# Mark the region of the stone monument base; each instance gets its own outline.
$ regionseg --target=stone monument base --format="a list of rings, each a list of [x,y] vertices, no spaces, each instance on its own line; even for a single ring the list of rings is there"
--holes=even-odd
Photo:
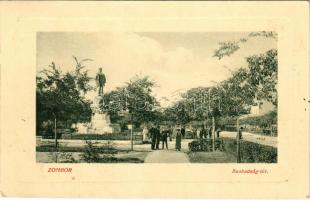
[[[105,134],[118,133],[122,130],[121,129],[119,124],[112,124],[110,120],[110,117],[107,111],[102,111],[99,106],[103,104],[103,97],[101,96],[96,96],[92,105],[92,109],[93,113],[92,112],[91,122],[88,124],[80,125],[80,128],[78,132],[82,134]]]
[[[110,119],[110,115],[109,117],[108,113],[103,112],[101,113],[95,113],[92,117],[90,127],[87,132],[90,134],[107,134],[120,132],[120,126],[117,124],[111,124]]]

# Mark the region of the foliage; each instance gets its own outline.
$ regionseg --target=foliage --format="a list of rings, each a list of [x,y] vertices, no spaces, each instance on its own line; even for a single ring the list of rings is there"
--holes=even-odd
[[[189,150],[190,151],[194,152],[201,151],[212,151],[212,143],[213,139],[198,139],[200,140],[195,140],[191,142],[188,144]],[[223,151],[224,149],[223,144],[223,140],[221,138],[217,138],[215,141],[215,150],[218,150]]]
[[[228,41],[224,42],[220,42],[219,45],[220,45],[219,49],[215,50],[214,55],[214,57],[218,57],[218,59],[220,59],[224,57],[225,56],[229,56],[239,49],[240,48],[239,45],[239,40],[238,42],[236,41]]]
[[[188,144],[189,151],[191,151],[195,152],[200,150],[201,149],[200,146],[200,142],[196,140],[194,141],[193,141],[189,143]]]
[[[73,135],[68,134],[64,134],[62,135],[62,139],[69,140],[69,139],[72,140],[130,140],[130,132],[131,131],[127,130],[120,133],[102,134],[71,134]],[[133,134],[134,134],[134,138],[135,140],[135,135],[140,135],[141,131],[134,129]]]
[[[233,73],[232,77],[225,81],[220,84],[221,87],[220,92],[222,101],[221,104],[221,109],[224,114],[224,115],[235,116],[239,116],[237,115],[248,113],[249,109],[249,106],[253,104],[253,100],[255,95],[255,90],[254,92],[253,87],[248,81],[248,70],[244,68],[240,68],[235,72]]]
[[[249,35],[249,37],[257,37],[257,36],[269,38],[274,38],[272,39],[277,40],[278,34],[276,32],[272,31],[259,31],[257,32],[251,32]]]
[[[236,117],[241,115],[248,114],[252,105],[253,105],[260,100],[266,100],[272,102],[275,106],[277,103],[277,50],[272,49],[262,54],[255,55],[245,58],[248,64],[247,68],[240,68],[232,74],[232,76],[226,80],[219,83],[215,86],[211,87],[202,87],[192,88],[185,92],[180,100],[164,111],[164,116],[169,120],[180,123],[188,123],[191,121],[204,121],[208,124],[213,123],[209,120],[213,115],[216,119],[216,124],[222,127],[228,124],[236,124]]]
[[[91,116],[90,102],[84,98],[83,94],[92,89],[89,83],[90,79],[88,75],[87,71],[83,71],[84,66],[82,66],[78,61],[75,70],[76,71],[63,73],[60,69],[57,68],[55,63],[53,61],[48,69],[44,69],[44,70],[40,72],[36,79],[37,84],[36,93],[36,109],[37,131],[41,129],[43,122],[50,121],[54,122],[55,117],[59,121],[68,123],[68,128],[73,123],[89,121]]]
[[[259,31],[257,32],[253,32],[249,33],[247,37],[243,38],[238,39],[240,40],[235,41],[231,41],[219,42],[219,48],[214,51],[214,55],[213,56],[218,58],[219,60],[226,56],[229,56],[236,52],[236,51],[240,49],[240,45],[243,43],[247,42],[251,37],[260,37],[271,38],[275,40],[277,40],[277,33],[272,31]]]
[[[272,146],[267,146],[256,143],[241,140],[240,146],[241,162],[246,163],[277,163],[277,148],[271,147]],[[224,146],[226,151],[236,156],[237,152],[236,153],[237,145],[236,140],[231,138],[224,138]]]
[[[188,152],[189,159],[191,163],[236,163],[236,157],[226,152],[218,151],[214,151],[216,152]]]
[[[247,58],[248,65],[249,69],[249,82],[253,87],[251,88],[254,88],[257,95],[258,96],[256,96],[258,100],[265,99],[271,102],[275,105],[277,105],[277,81],[278,65],[277,50],[275,49],[271,49],[264,54],[256,55],[251,56]]]
[[[105,94],[105,102],[101,109],[107,109],[110,115],[112,121],[116,122],[120,121],[124,119],[124,115],[127,123],[132,119],[135,124],[138,125],[146,122],[153,121],[161,117],[160,112],[155,109],[160,105],[152,93],[152,90],[156,83],[147,77],[136,76],[130,80],[124,87],[120,87],[115,90]],[[119,115],[124,112],[125,114]]]
[[[114,148],[113,144],[109,143],[111,144],[105,144],[102,146],[94,147],[96,148],[96,152],[102,154],[114,154],[120,151],[128,152],[126,151],[128,150],[118,150]],[[73,152],[85,152],[85,147],[75,146],[67,146],[59,145],[58,150],[58,152],[68,152],[66,153]],[[55,146],[50,144],[46,144],[48,145],[41,145],[36,147],[36,152],[55,152]],[[92,143],[93,146],[96,143]]]
[[[93,145],[94,144],[90,141],[86,141],[86,144],[83,155],[82,156],[83,160],[89,163],[118,163],[122,162],[133,163],[140,163],[144,162],[144,161],[138,158],[132,157],[124,158],[120,158],[114,157],[114,154],[118,152],[120,150],[113,151],[114,149],[113,143],[109,141],[109,142],[105,144],[101,147],[99,148]],[[104,153],[100,157],[99,153]],[[107,150],[109,150],[109,153],[105,152]],[[103,152],[102,151],[103,149],[105,151]],[[112,152],[111,150],[112,148]]]
[[[275,111],[273,111],[261,116],[258,116],[248,117],[241,119],[240,120],[240,124],[246,124],[253,125],[261,127],[265,127],[269,126],[273,124],[277,124],[277,112]]]
[[[66,163],[76,163],[78,162],[73,156],[72,152],[59,152],[57,155],[57,162]]]
[[[91,141],[86,140],[85,142],[86,144],[82,157],[86,162],[90,163],[95,162],[99,162],[100,158],[97,148],[98,147],[95,147]]]
[[[170,120],[175,122],[178,124],[185,124],[189,122],[191,118],[192,113],[189,107],[191,106],[187,103],[189,103],[186,98],[185,100],[176,102],[173,107],[169,108],[164,111],[164,114],[165,120]]]

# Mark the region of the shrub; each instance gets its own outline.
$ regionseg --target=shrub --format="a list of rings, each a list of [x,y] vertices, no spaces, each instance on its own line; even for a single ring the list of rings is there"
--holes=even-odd
[[[100,157],[98,152],[97,147],[95,147],[91,141],[85,141],[86,143],[85,149],[83,154],[82,157],[85,161],[89,163],[94,162],[98,162],[100,161]]]
[[[110,134],[77,134],[69,135],[71,134],[62,135],[62,139],[82,140],[130,140],[130,134],[114,133]]]
[[[277,163],[277,148],[276,148],[269,146],[259,144],[247,141],[241,140],[240,143],[240,148],[241,162],[246,163]],[[237,156],[237,150],[236,152],[237,147],[237,143],[235,139],[229,138],[225,138],[224,141],[224,147],[226,151]]]
[[[57,156],[57,160],[59,160],[63,163],[76,163],[78,162],[73,156],[71,152],[70,153],[66,152],[60,152]]]
[[[199,151],[211,151],[212,149],[212,139],[198,139],[200,140],[195,140],[191,142],[188,144],[189,150],[194,152]],[[215,142],[215,149],[218,149],[222,151],[224,149],[223,146],[223,140],[221,139],[216,139]]]
[[[105,144],[101,147],[99,147],[96,149],[98,153],[109,154],[114,154],[120,151],[125,152],[128,150],[118,150],[113,147],[114,146],[108,145],[109,147]],[[83,152],[85,151],[85,147],[79,147],[63,146],[59,145],[57,151],[60,152]],[[56,151],[55,146],[54,144],[50,145],[45,145],[37,146],[36,148],[36,152],[54,152]]]
[[[198,141],[193,141],[189,143],[188,142],[188,146],[189,150],[195,152],[200,150],[200,142]]]
[[[240,148],[241,162],[246,163],[277,163],[277,148],[276,148],[255,143],[242,140],[240,142]],[[223,138],[215,140],[215,145],[216,149],[222,150],[234,155],[235,156],[237,156],[237,144],[236,139],[228,138]],[[201,139],[199,140],[195,140],[191,142],[188,144],[189,150],[190,151],[194,152],[201,151],[211,151],[212,145],[212,139]]]

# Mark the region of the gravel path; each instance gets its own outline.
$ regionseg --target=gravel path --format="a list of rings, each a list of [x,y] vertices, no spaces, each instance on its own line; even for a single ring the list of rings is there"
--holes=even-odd
[[[189,163],[189,159],[187,155],[185,153],[173,150],[156,150],[148,154],[145,160],[145,163]]]

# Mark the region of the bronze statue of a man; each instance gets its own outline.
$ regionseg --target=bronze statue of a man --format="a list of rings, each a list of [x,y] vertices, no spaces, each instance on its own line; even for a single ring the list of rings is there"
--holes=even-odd
[[[104,87],[106,82],[106,78],[104,74],[102,72],[102,68],[99,68],[99,72],[97,73],[96,78],[97,87],[99,87],[98,95],[99,93],[99,95],[103,95],[103,87]]]

